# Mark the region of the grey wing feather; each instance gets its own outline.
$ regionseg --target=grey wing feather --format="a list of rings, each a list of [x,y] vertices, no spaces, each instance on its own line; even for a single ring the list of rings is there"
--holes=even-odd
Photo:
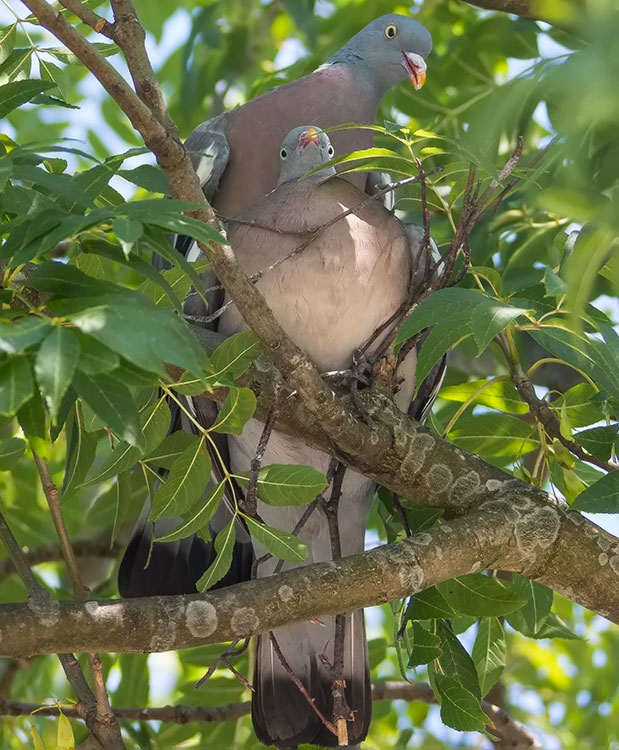
[[[375,195],[384,187],[393,181],[389,173],[380,171],[373,171],[368,172],[365,192],[369,195]],[[380,201],[388,211],[393,212],[395,205],[395,195],[394,191],[390,191],[381,196]]]
[[[185,142],[185,146],[189,153],[194,167],[199,177],[202,188],[206,198],[210,202],[216,194],[220,180],[228,163],[230,151],[228,142],[225,133],[225,125],[228,114],[226,113],[205,121],[196,127]]]

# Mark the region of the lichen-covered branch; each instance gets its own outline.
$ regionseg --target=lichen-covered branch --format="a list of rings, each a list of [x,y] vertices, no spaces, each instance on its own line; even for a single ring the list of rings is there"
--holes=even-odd
[[[477,511],[397,543],[335,561],[318,563],[204,594],[110,601],[62,601],[15,603],[0,606],[0,656],[15,657],[70,650],[79,651],[133,652],[173,650],[248,637],[289,623],[358,609],[408,596],[447,579],[488,568],[513,570],[552,585],[578,602],[619,623],[619,593],[615,570],[619,570],[619,554],[610,547],[617,541],[593,525],[595,536],[583,535],[579,515],[550,505],[540,509],[524,495],[504,491],[483,503]],[[596,558],[606,554],[607,565],[599,565]],[[596,559],[596,571],[584,562]],[[600,542],[608,543],[607,552],[601,552]]]
[[[212,723],[226,721],[235,721],[251,712],[251,702],[229,704],[218,707],[186,706],[182,705],[158,707],[121,707],[113,709],[117,719],[145,721],[162,721],[181,724],[188,723]],[[494,725],[492,732],[504,745],[514,750],[540,750],[541,746],[524,726],[514,720],[504,709],[483,700],[482,707]],[[386,701],[401,700],[434,703],[436,699],[430,686],[425,683],[415,683],[386,681],[372,684],[372,701]],[[80,718],[76,710],[71,706],[42,705],[27,703],[0,698],[0,716],[27,716],[36,712],[37,716],[57,717],[61,711],[70,718]]]
[[[488,10],[494,10],[520,16],[520,17],[532,20],[540,20],[567,31],[574,31],[576,24],[574,22],[582,7],[580,0],[558,0],[552,3],[545,2],[541,0],[464,0],[469,4]]]

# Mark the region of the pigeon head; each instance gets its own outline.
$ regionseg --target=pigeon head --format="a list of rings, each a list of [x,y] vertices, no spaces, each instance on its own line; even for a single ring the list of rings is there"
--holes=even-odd
[[[284,183],[299,179],[312,170],[331,160],[334,155],[334,149],[327,134],[316,126],[299,126],[290,131],[285,137],[280,149],[280,176],[278,184]],[[335,174],[335,170],[332,166],[315,173],[312,178],[316,177],[322,180]]]
[[[432,48],[432,38],[427,29],[413,18],[399,14],[392,13],[377,18],[352,37],[350,41],[329,60],[327,64],[344,63],[354,67],[365,68],[365,73],[371,76],[375,84],[383,93],[401,81],[408,77],[415,89],[421,88],[426,80],[426,65],[425,60]]]

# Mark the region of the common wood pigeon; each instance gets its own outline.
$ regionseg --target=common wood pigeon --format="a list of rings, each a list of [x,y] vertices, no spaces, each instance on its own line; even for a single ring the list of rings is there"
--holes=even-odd
[[[362,207],[328,227],[303,251],[268,271],[256,284],[291,339],[305,351],[323,372],[350,369],[354,351],[371,339],[373,333],[395,313],[405,301],[414,275],[425,270],[425,255],[419,242],[412,248],[404,226],[376,200],[367,202],[366,196],[328,167],[300,180],[304,174],[329,160],[334,152],[327,135],[315,126],[296,127],[285,139],[280,150],[280,177],[278,187],[228,223],[228,237],[237,258],[249,275],[288,256],[300,244],[300,233],[312,232],[351,208]],[[323,715],[331,719],[335,624],[334,617],[321,617],[322,624],[307,622],[279,628],[273,633],[288,665],[284,667],[269,636],[259,637],[251,714],[259,740],[287,748],[306,742],[327,746],[337,745],[337,738],[327,729],[288,675],[289,667],[303,683]],[[361,610],[346,617],[344,668],[347,701],[354,718],[348,725],[349,742],[355,746],[366,736],[371,714],[371,698],[366,638]],[[338,509],[341,549],[344,556],[363,551],[366,519],[376,483],[352,471],[345,472]],[[331,457],[306,446],[302,441],[274,431],[265,451],[264,463],[293,463],[311,465],[326,473]],[[308,546],[308,563],[333,559],[328,523],[323,509],[318,506],[298,533]],[[251,420],[240,435],[228,440],[232,473],[248,470],[263,428],[259,422]],[[268,524],[292,533],[306,508],[293,506],[275,507],[259,502],[258,515]],[[398,374],[403,380],[396,398],[405,410],[412,397],[416,354],[413,350],[401,365]],[[219,330],[230,335],[247,327],[235,307],[230,305],[222,315]],[[272,575],[277,561],[273,559],[257,566],[257,576]],[[260,558],[265,550],[256,544],[256,558]],[[378,337],[369,353],[381,342]]]

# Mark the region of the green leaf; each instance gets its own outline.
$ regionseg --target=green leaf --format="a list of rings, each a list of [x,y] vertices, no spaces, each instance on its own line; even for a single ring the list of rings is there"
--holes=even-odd
[[[493,289],[495,294],[500,295],[502,290],[502,278],[500,273],[495,268],[484,266],[472,266],[468,268],[468,274],[476,275],[487,280]]]
[[[163,469],[170,469],[173,463],[194,441],[196,437],[182,430],[179,430],[167,436],[159,446],[144,459]]]
[[[170,410],[165,398],[156,396],[155,401],[151,400],[139,410],[140,422],[144,440],[144,448],[140,449],[124,441],[117,444],[93,476],[89,477],[84,484],[88,486],[97,484],[121,473],[133,466],[144,453],[148,453],[155,449],[165,437],[170,423]]]
[[[514,574],[511,582],[506,583],[517,595],[525,599],[525,603],[522,608],[508,614],[507,619],[510,625],[527,636],[533,637],[541,628],[546,621],[551,609],[553,600],[553,591],[544,585],[526,578],[518,574]]]
[[[140,705],[148,705],[149,689],[149,683],[148,654],[134,653],[118,654],[118,667],[121,675],[119,685],[113,693],[113,705],[121,707]]]
[[[235,520],[233,517],[220,532],[216,535],[214,545],[216,556],[214,561],[196,583],[196,588],[201,592],[209,589],[226,575],[231,566],[235,539]]]
[[[9,26],[0,28],[0,64],[2,64],[11,54],[14,48],[17,26],[16,22]]]
[[[216,512],[224,495],[226,480],[223,480],[211,489],[204,500],[199,500],[190,511],[184,514],[186,520],[169,532],[159,537],[154,538],[158,542],[169,542],[189,537],[190,535],[206,528],[208,531],[208,524]]]
[[[406,612],[406,619],[411,620],[443,619],[451,617],[456,613],[436,587],[431,587],[416,594],[411,598],[411,602]]]
[[[471,416],[461,417],[449,434],[450,440],[458,446],[470,452],[486,457],[492,457],[496,458],[505,457],[513,460],[514,456],[529,452],[539,447],[539,438],[534,428],[516,417],[504,414],[494,414],[490,413]]]
[[[61,712],[58,717],[56,744],[56,750],[74,750],[75,746],[75,741],[72,727],[68,718]]]
[[[89,375],[95,375],[110,372],[119,366],[119,356],[108,348],[92,337],[84,334],[80,331],[76,331],[77,336],[80,348],[80,356],[77,365],[78,369]]]
[[[132,169],[122,169],[118,170],[117,174],[132,183],[150,192],[159,193],[165,195],[170,193],[170,189],[168,179],[161,169],[153,165],[144,164]]]
[[[25,451],[26,444],[21,438],[7,438],[9,439],[0,440],[0,471],[4,471],[11,470],[19,460]]]
[[[95,278],[85,273],[75,266],[54,261],[48,261],[37,267],[29,277],[28,286],[39,291],[51,293],[55,296],[72,297],[85,297],[113,293],[121,293],[126,290],[113,283]]]
[[[63,395],[71,384],[79,356],[79,342],[72,330],[62,326],[54,326],[39,348],[35,360],[34,366],[36,378],[43,394],[47,400],[53,421],[55,420]]]
[[[72,417],[67,424],[67,460],[61,495],[63,499],[70,495],[83,480],[94,461],[97,444],[97,437],[94,433],[85,431],[83,412],[79,401],[75,406]]]
[[[38,167],[27,165],[20,165],[14,171],[14,176],[21,180],[25,180],[43,188],[59,198],[63,199],[83,209],[93,207],[93,201],[79,186],[70,175],[54,173]],[[77,221],[81,221],[83,217],[71,217]]]
[[[434,679],[438,693],[437,697],[441,705],[441,719],[445,725],[461,731],[483,731],[489,720],[481,709],[480,702],[478,698],[454,679],[447,675],[436,674]]]
[[[33,392],[34,384],[30,365],[26,357],[12,357],[0,367],[0,415],[12,417],[31,396]]]
[[[216,420],[210,429],[214,432],[240,435],[246,423],[253,415],[255,411],[257,402],[255,395],[249,388],[239,387],[230,387],[228,394],[224,403],[219,410]]]
[[[477,698],[481,700],[481,694],[478,677],[474,662],[454,633],[440,620],[437,624],[437,634],[440,638],[442,654],[437,658],[442,672],[451,676]]]
[[[611,471],[578,495],[571,508],[591,513],[615,513],[619,512],[619,471]]]
[[[133,245],[142,235],[144,230],[142,223],[138,221],[124,217],[116,217],[113,221],[112,226],[113,230],[121,244],[125,256],[128,256]]]
[[[296,563],[303,562],[307,557],[308,552],[306,544],[294,535],[272,527],[261,524],[249,517],[244,517],[251,536],[265,548],[272,556],[286,561]]]
[[[20,319],[16,322],[0,321],[0,352],[4,352],[8,354],[14,354],[20,352],[41,341],[47,334],[51,325],[49,319],[40,317],[28,317]]]
[[[429,327],[433,327],[422,347],[418,367],[418,378],[422,380],[445,352],[461,339],[466,337],[472,333],[480,355],[495,336],[510,322],[526,312],[525,308],[514,307],[479,292],[467,289],[453,287],[439,290],[428,296],[409,316],[400,327],[395,338],[395,346],[397,351],[404,342],[419,332]],[[426,346],[429,351],[424,353]]]
[[[114,518],[111,535],[110,543],[114,543],[119,533],[123,523],[129,514],[131,507],[133,495],[132,480],[131,474],[128,470],[119,474],[116,481],[110,491],[114,502]],[[143,500],[140,504],[142,506]]]
[[[259,499],[271,506],[304,505],[313,501],[317,495],[327,487],[328,483],[325,476],[313,467],[291,464],[272,464],[259,469],[257,488]],[[249,484],[249,472],[245,472],[237,477],[240,483],[246,488]]]
[[[503,627],[499,619],[495,617],[485,617],[480,620],[477,635],[472,652],[472,656],[480,682],[481,696],[485,697],[500,677],[506,664],[506,645]]]
[[[109,374],[104,374],[92,376],[76,371],[74,379],[74,385],[79,395],[99,418],[120,438],[137,447],[142,447],[143,439],[139,424],[138,414],[132,394],[124,384]]]
[[[471,313],[471,323],[473,330],[473,337],[477,345],[477,355],[483,353],[495,336],[499,333],[511,322],[525,313],[527,309],[510,306],[495,300],[491,300],[475,306]]]
[[[157,307],[145,298],[134,294],[118,295],[50,302],[50,306],[58,314],[66,316],[84,333],[92,336],[142,369],[164,376],[166,373],[163,362],[175,364],[195,374],[201,374],[207,362],[204,352],[185,324],[174,314]]]
[[[245,373],[251,364],[261,351],[262,347],[257,337],[253,331],[247,330],[229,337],[215,349],[210,358],[213,369],[212,378],[219,382],[226,374],[234,381]]]
[[[581,431],[574,435],[574,440],[581,445],[590,453],[599,459],[607,462],[611,457],[613,446],[617,445],[619,433],[619,425],[615,424],[613,425],[597,427]],[[617,449],[619,452],[619,445]]]
[[[205,443],[205,438],[196,436],[190,445],[173,461],[166,482],[158,489],[153,498],[151,514],[152,519],[177,516],[184,513],[199,500],[208,484],[211,467],[211,463]]]
[[[32,444],[37,453],[41,455],[45,455],[47,437],[46,411],[39,391],[35,389],[33,396],[17,411],[17,419],[26,437]]]
[[[44,742],[42,738],[37,730],[34,726],[30,726],[30,731],[33,742],[33,746],[34,750],[47,750]]]
[[[6,84],[0,87],[0,118],[5,117],[8,113],[29,101],[39,94],[55,86],[54,82],[39,80],[28,80],[14,81]]]
[[[480,573],[474,573],[446,581],[437,585],[439,591],[456,612],[466,614],[478,616],[500,616],[515,611],[525,604],[526,600],[511,591],[494,579]]]
[[[533,637],[537,639],[546,638],[560,638],[572,640],[582,640],[582,638],[573,631],[554,613],[550,611],[550,613],[540,629]]]
[[[441,655],[441,641],[440,637],[418,622],[414,621],[408,632],[410,636],[412,631],[412,643],[411,654],[407,666],[410,668],[429,663]]]
[[[469,402],[486,406],[504,412],[516,414],[523,414],[528,412],[528,406],[522,399],[513,385],[503,380],[476,380],[454,385],[444,386],[440,392],[440,398],[461,403]]]

